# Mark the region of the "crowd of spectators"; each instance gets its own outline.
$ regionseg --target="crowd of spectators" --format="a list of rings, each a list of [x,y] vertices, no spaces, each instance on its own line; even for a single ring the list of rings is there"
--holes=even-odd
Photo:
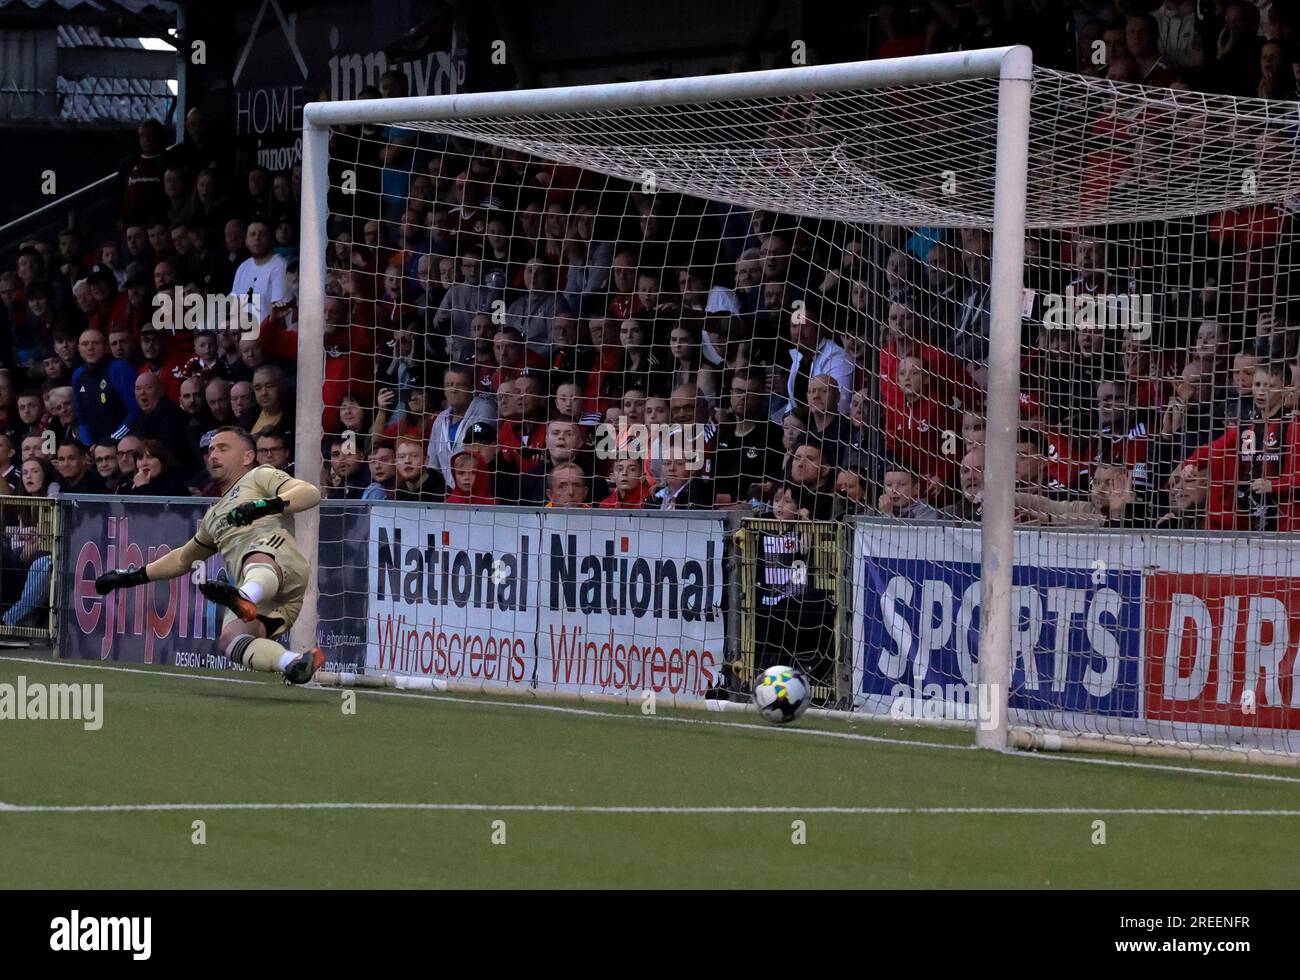
[[[405,129],[367,126],[332,133],[325,315],[324,469],[313,474],[331,498],[628,509],[734,508],[784,519],[836,519],[869,512],[906,520],[979,520],[982,495],[991,236],[985,231],[856,227],[680,197],[478,143]],[[301,168],[274,174],[237,153],[234,142],[192,109],[183,142],[171,148],[157,122],[139,126],[139,152],[123,166],[119,231],[100,242],[67,228],[53,241],[26,242],[0,277],[0,490],[7,494],[213,495],[205,449],[214,428],[236,423],[256,437],[257,460],[293,471]],[[1291,422],[1300,389],[1288,260],[1296,222],[1281,208],[1251,208],[1184,222],[1030,236],[1025,282],[1039,294],[1156,294],[1153,328],[1139,335],[1108,329],[1048,329],[1039,306],[1026,310],[1016,504],[1022,522],[1265,530],[1300,527],[1300,428]],[[1296,100],[1297,16],[1251,3],[979,0],[969,5],[881,3],[873,58],[1019,42],[1033,45],[1037,62],[1110,80]],[[185,298],[230,295],[258,322],[256,337],[227,322],[184,323]],[[361,97],[407,95],[406,76],[391,71]]]

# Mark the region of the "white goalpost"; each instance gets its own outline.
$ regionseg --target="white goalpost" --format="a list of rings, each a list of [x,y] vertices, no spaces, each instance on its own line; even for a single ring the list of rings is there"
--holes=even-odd
[[[1299,747],[1284,731],[1244,732],[1240,706],[1291,669],[1292,651],[1218,653],[1219,707],[1187,686],[1200,670],[1211,617],[1166,582],[1158,586],[1176,641],[1150,666],[1143,556],[1163,548],[1169,575],[1232,574],[1241,549],[1226,538],[1165,539],[1138,524],[1127,539],[1100,488],[1104,479],[1165,498],[1196,446],[1154,400],[1150,427],[1114,421],[1112,400],[1168,385],[1184,359],[1149,341],[1151,320],[1114,338],[1091,320],[1058,345],[1046,308],[1086,291],[1101,309],[1156,295],[1156,334],[1216,320],[1198,276],[1209,268],[1222,295],[1240,286],[1246,325],[1285,306],[1286,246],[1245,235],[1237,253],[1184,244],[1208,213],[1278,205],[1299,192],[1294,106],[1105,82],[1035,68],[1026,46],[866,62],[583,87],[310,104],[305,107],[295,472],[312,481],[329,465],[322,448],[343,426],[323,390],[342,392],[378,413],[384,384],[326,367],[340,335],[327,312],[327,294],[374,311],[364,325],[391,346],[392,377],[419,399],[395,395],[409,427],[439,409],[444,373],[462,363],[503,433],[540,425],[547,445],[492,447],[496,503],[542,506],[519,487],[532,478],[549,494],[571,455],[549,454],[555,414],[529,417],[522,400],[583,404],[583,427],[642,420],[642,403],[692,395],[707,438],[744,441],[758,424],[785,436],[779,475],[720,477],[709,489],[754,546],[731,565],[728,632],[740,689],[768,647],[784,642],[849,650],[825,676],[826,706],[898,718],[919,703],[940,659],[966,710],[941,693],[943,719],[973,727],[980,748],[1094,746],[1134,751],[1260,750],[1293,757]],[[809,525],[843,530],[853,571],[818,571],[837,623],[813,641],[801,609],[806,566],[774,574],[763,556],[799,550]],[[812,340],[804,377],[784,346],[810,295],[841,362]],[[545,367],[550,382],[522,384],[499,357],[512,337]],[[320,618],[315,574],[292,638],[297,648],[316,645]],[[587,359],[561,369],[555,320],[570,320]],[[588,464],[585,485],[622,500],[614,469]],[[307,555],[319,551],[319,514],[298,517],[298,538]],[[744,388],[762,378],[760,421],[750,424]],[[1281,580],[1300,571],[1281,545],[1269,570]],[[1051,506],[1048,476],[1070,465],[1070,485]],[[488,528],[496,511],[474,504],[465,520]],[[675,352],[660,381],[649,349]],[[1148,359],[1131,377],[1113,373],[1130,357]],[[1158,449],[1114,447],[1134,432]],[[1275,524],[1243,525],[1245,535],[1279,534]],[[682,332],[706,352],[679,357]],[[800,465],[816,470],[803,505]],[[673,486],[647,464],[648,488]],[[1083,403],[1058,408],[1062,390]],[[403,342],[422,352],[402,361]]]

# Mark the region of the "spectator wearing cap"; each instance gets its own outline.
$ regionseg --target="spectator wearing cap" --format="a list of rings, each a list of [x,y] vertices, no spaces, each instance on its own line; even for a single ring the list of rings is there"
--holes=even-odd
[[[135,395],[136,372],[127,363],[109,358],[103,332],[89,327],[80,336],[78,348],[83,364],[73,375],[72,381],[81,442],[87,446],[106,436],[118,438],[133,430],[138,422],[139,410]]]
[[[120,217],[125,226],[146,225],[166,215],[170,205],[163,184],[166,167],[166,140],[164,128],[157,120],[147,119],[137,127],[138,153],[122,167],[123,196]]]
[[[451,457],[463,449],[470,427],[479,422],[495,423],[496,414],[491,397],[475,394],[473,388],[473,376],[467,367],[453,364],[444,371],[444,393],[448,406],[435,417],[428,447],[427,468],[438,471],[447,486],[452,484]]]
[[[833,341],[822,329],[820,304],[809,294],[803,307],[796,309],[789,318],[789,331],[791,343],[789,375],[787,391],[787,412],[808,404],[808,387],[812,377],[819,375],[830,375],[838,384],[839,398],[836,410],[843,413],[847,411],[852,388],[853,366],[842,347]]]
[[[447,485],[439,469],[423,466],[424,454],[419,441],[408,438],[398,438],[395,453],[396,476],[393,499],[400,501],[410,501],[431,502],[443,499]]]
[[[191,454],[188,427],[189,417],[176,403],[167,398],[157,375],[148,372],[137,375],[135,383],[135,393],[140,412],[132,431],[145,440],[154,439],[169,447],[175,447],[174,461],[185,475],[191,473],[197,463],[197,458]]]
[[[101,494],[106,492],[106,488],[96,469],[92,466],[83,445],[72,438],[59,444],[54,461],[54,466],[60,477],[60,491],[64,494]]]

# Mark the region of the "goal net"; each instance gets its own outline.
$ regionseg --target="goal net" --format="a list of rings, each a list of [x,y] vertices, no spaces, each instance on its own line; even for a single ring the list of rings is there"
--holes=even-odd
[[[364,608],[367,671],[429,675],[477,687],[738,705],[763,667],[794,663],[811,676],[816,707],[975,726],[985,744],[1085,745],[1293,753],[1300,744],[1300,597],[1295,530],[1300,514],[1292,209],[1299,185],[1297,105],[1106,82],[1027,66],[1024,48],[873,63],[551,91],[312,105],[307,113],[297,454],[299,473],[365,514],[327,553],[347,560]],[[323,593],[312,632],[345,614]]]

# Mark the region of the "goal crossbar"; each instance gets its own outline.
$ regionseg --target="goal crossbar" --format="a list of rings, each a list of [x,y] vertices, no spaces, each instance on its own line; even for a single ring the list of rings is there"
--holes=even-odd
[[[296,454],[298,472],[310,479],[321,470],[321,399],[323,369],[329,137],[331,127],[384,124],[392,126],[522,116],[534,117],[804,96],[985,79],[997,80],[996,156],[993,171],[990,346],[986,429],[988,436],[982,543],[982,603],[978,681],[1003,708],[977,727],[977,745],[1001,750],[1007,746],[1012,628],[1013,502],[1019,383],[1020,320],[1033,66],[1030,48],[1018,46],[973,51],[726,75],[520,91],[396,99],[313,103],[305,107],[300,278],[300,309]],[[318,590],[314,571],[292,639],[299,648],[316,645]],[[320,518],[314,511],[299,516],[298,535],[307,555],[316,554]],[[591,170],[612,172],[596,164]]]

